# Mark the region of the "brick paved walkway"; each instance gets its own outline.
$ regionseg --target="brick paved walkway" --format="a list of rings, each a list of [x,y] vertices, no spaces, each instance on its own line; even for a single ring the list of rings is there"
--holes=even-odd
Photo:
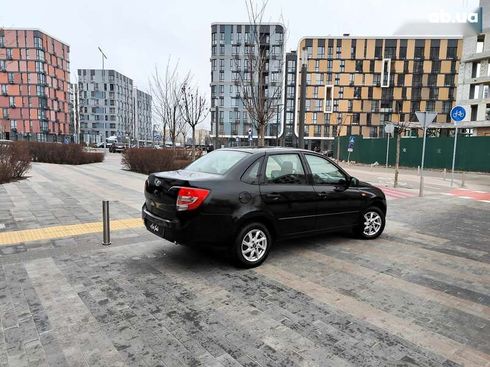
[[[344,235],[328,235],[277,244],[266,264],[254,270],[239,270],[229,266],[227,256],[219,253],[176,246],[159,239],[138,226],[113,232],[111,247],[102,247],[100,232],[0,246],[0,366],[364,366],[490,366],[490,262],[488,236],[490,209],[488,203],[441,195],[390,201],[388,223],[385,234],[376,241],[359,241]],[[101,199],[111,199],[111,216],[116,220],[139,217],[144,176],[120,170],[113,154],[107,163],[78,167],[35,164],[30,179],[0,186],[0,234],[63,225],[78,225],[100,222]]]

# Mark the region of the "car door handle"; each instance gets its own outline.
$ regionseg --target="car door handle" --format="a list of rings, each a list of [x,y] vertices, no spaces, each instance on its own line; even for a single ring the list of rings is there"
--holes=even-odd
[[[318,195],[317,196],[323,199],[327,197],[329,195],[325,192],[320,192],[316,194]]]
[[[280,199],[281,195],[278,193],[268,193],[267,195],[266,193],[266,198],[274,200],[276,200]]]

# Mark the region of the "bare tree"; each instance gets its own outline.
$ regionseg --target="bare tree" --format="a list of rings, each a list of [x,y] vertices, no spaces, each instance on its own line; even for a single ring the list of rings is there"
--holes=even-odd
[[[399,170],[400,153],[401,137],[402,133],[403,133],[409,129],[411,125],[411,122],[407,121],[402,121],[400,122],[393,122],[394,127],[397,129],[396,148],[395,170],[394,183],[394,187],[396,188],[398,186]]]
[[[200,92],[198,87],[193,88],[184,84],[182,88],[182,95],[181,112],[184,120],[186,124],[190,127],[192,134],[192,159],[195,160],[195,146],[196,138],[195,134],[196,126],[200,123],[204,121],[208,114],[208,109],[206,99]],[[185,137],[184,142],[185,144]]]
[[[276,113],[280,113],[281,107],[282,85],[282,78],[280,73],[268,73],[272,68],[270,62],[276,63],[275,67],[278,71],[282,70],[283,64],[282,54],[283,42],[280,43],[281,52],[271,58],[270,53],[269,43],[266,39],[270,33],[262,33],[262,29],[264,15],[267,5],[267,0],[263,0],[259,5],[253,0],[246,0],[246,4],[249,20],[250,31],[248,34],[248,39],[245,39],[245,54],[244,58],[243,73],[239,63],[239,59],[235,59],[235,65],[238,70],[235,77],[235,82],[238,86],[239,90],[239,96],[248,115],[258,133],[258,145],[261,146],[265,145],[265,132],[268,125]],[[277,80],[267,80],[276,74]]]
[[[187,84],[190,77],[188,72],[182,79],[178,72],[178,62],[173,67],[169,58],[163,77],[159,73],[158,68],[155,68],[155,72],[150,79],[150,90],[153,97],[153,113],[162,122],[162,130],[164,142],[166,141],[167,131],[174,147],[175,147],[176,139],[180,132],[183,119],[180,106],[182,93],[182,86]]]

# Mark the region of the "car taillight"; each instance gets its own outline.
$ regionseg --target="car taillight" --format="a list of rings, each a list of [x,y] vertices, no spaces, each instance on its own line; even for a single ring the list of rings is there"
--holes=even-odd
[[[210,191],[205,189],[183,187],[179,189],[177,199],[176,205],[177,211],[187,211],[197,209],[207,197]]]

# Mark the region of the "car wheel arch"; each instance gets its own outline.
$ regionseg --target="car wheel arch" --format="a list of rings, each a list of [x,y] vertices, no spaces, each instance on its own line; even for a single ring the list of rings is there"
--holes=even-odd
[[[250,223],[256,222],[261,224],[265,226],[269,231],[274,240],[277,236],[277,231],[272,218],[268,217],[265,213],[259,212],[253,212],[247,214],[239,219],[236,224],[235,229],[235,235],[246,225]]]
[[[369,202],[369,204],[364,208],[367,208],[371,206],[373,206],[378,207],[386,216],[387,208],[385,203],[384,203],[379,199],[375,199]]]

